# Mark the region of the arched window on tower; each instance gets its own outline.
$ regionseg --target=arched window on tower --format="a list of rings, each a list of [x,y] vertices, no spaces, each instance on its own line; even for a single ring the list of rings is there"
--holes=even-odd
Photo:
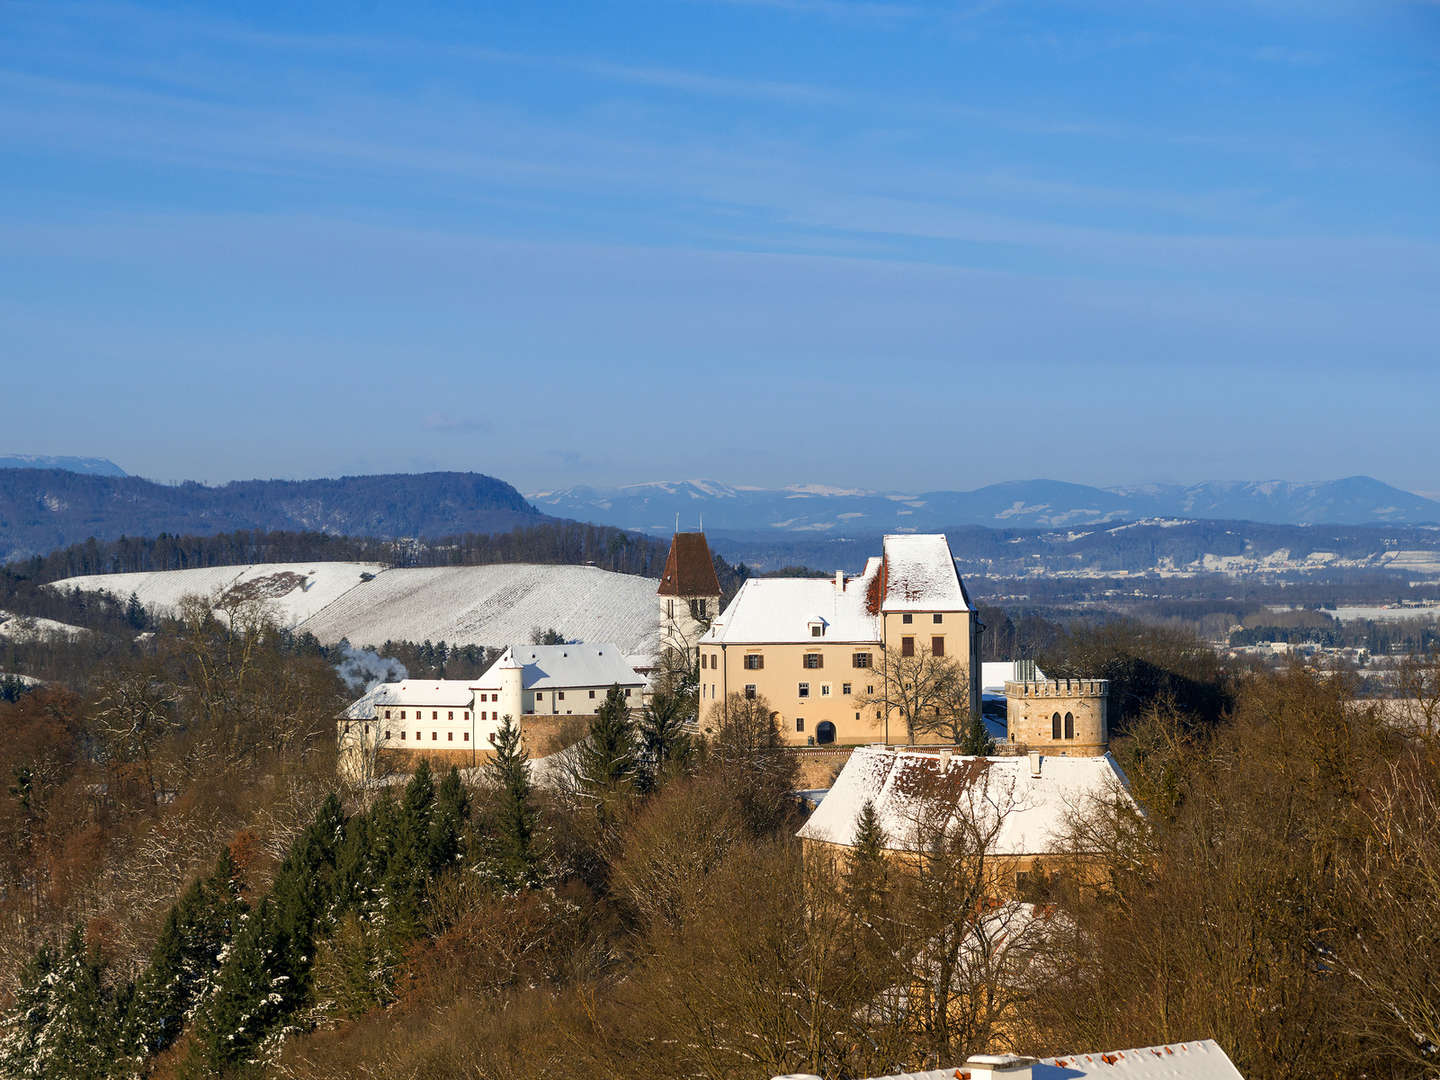
[[[1062,736],[1062,721],[1060,713],[1058,711],[1053,714],[1052,721],[1052,739],[1059,740]]]
[[[1067,739],[1074,739],[1075,735],[1075,730],[1074,719],[1072,713],[1066,712],[1064,718],[1064,737]]]

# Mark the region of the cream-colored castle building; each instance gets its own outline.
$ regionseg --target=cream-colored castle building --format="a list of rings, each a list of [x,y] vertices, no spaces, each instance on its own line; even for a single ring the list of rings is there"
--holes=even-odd
[[[887,704],[882,665],[887,648],[907,657],[922,651],[957,661],[970,685],[970,709],[980,709],[979,625],[976,611],[959,576],[944,534],[886,535],[881,554],[870,558],[859,577],[837,572],[833,578],[750,578],[700,640],[701,726],[732,692],[765,699],[776,714],[786,741],[793,745],[856,744],[908,737],[897,708]]]

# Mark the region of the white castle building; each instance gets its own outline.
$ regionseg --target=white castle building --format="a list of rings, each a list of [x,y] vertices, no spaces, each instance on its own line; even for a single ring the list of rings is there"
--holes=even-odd
[[[646,682],[614,643],[511,646],[475,680],[406,680],[381,684],[350,705],[339,721],[341,772],[362,778],[373,769],[374,758],[384,750],[401,769],[421,757],[464,766],[477,764],[488,750],[504,716],[516,719],[533,749],[544,734],[558,732],[560,717],[592,717],[612,686],[619,686],[633,708],[639,708]]]

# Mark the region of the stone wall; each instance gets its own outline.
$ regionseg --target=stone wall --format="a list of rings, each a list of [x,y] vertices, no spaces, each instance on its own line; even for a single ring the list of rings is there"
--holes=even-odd
[[[1058,755],[1097,756],[1104,754],[1108,747],[1108,681],[1099,679],[1055,679],[1023,682],[1007,681],[1005,685],[1008,733],[1009,740],[1019,752],[1034,749]],[[1055,734],[1055,718],[1060,716],[1060,737]]]

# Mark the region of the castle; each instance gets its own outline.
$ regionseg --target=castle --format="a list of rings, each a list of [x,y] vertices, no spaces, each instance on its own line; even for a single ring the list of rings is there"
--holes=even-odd
[[[475,680],[407,680],[379,685],[351,705],[338,720],[343,772],[366,773],[381,756],[402,768],[420,757],[470,766],[484,757],[503,716],[517,719],[534,754],[549,751],[569,718],[588,719],[611,685],[619,685],[634,708],[640,708],[655,678],[699,669],[700,727],[709,727],[730,694],[768,701],[786,742],[794,746],[856,745],[905,739],[909,733],[893,698],[886,665],[926,657],[955,662],[966,687],[958,707],[980,712],[980,624],[944,534],[889,534],[858,576],[838,572],[831,578],[749,578],[722,612],[720,582],[703,532],[676,532],[657,589],[655,659],[647,664],[606,643],[510,647]],[[1032,678],[1033,664],[1005,683],[1009,749],[1081,757],[1105,755],[1108,743],[1107,684],[1104,680]]]

